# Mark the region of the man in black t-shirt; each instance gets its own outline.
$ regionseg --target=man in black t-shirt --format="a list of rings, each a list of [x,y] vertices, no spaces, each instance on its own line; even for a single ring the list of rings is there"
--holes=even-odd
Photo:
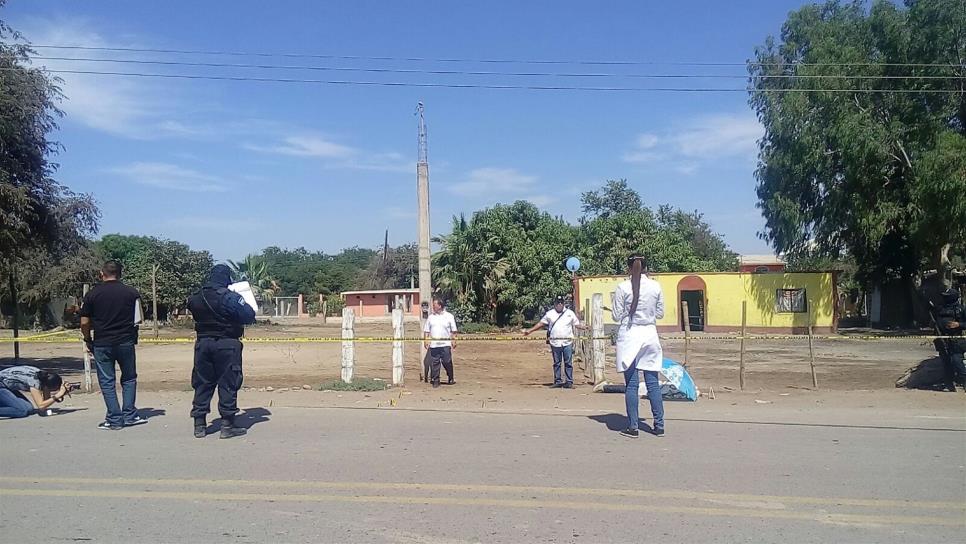
[[[145,423],[146,419],[140,417],[135,406],[137,377],[135,347],[140,319],[140,296],[137,290],[120,282],[121,266],[117,261],[107,261],[101,269],[102,283],[97,285],[85,296],[81,312],[81,328],[88,351],[94,359],[100,387],[107,410],[105,421],[97,427],[106,430],[119,430],[124,427]],[[116,365],[120,367],[123,405],[119,405],[116,390]]]

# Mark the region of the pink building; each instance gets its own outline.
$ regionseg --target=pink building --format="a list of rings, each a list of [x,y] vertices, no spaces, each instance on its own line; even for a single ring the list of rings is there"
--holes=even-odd
[[[744,255],[739,257],[739,271],[743,273],[781,273],[785,271],[786,267],[786,263],[782,258],[772,255]]]
[[[388,317],[397,306],[402,309],[406,315],[418,317],[420,312],[419,289],[388,289],[383,290],[349,291],[340,293],[346,307],[354,309],[356,317]]]

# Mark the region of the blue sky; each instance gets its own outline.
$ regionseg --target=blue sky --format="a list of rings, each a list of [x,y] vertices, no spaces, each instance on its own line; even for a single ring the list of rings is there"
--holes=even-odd
[[[415,240],[416,102],[425,101],[428,126],[433,233],[446,231],[451,215],[521,198],[574,222],[579,215],[579,194],[611,178],[626,178],[650,206],[666,203],[700,212],[737,252],[760,253],[769,250],[755,235],[764,223],[755,207],[755,142],[762,132],[743,93],[595,92],[350,86],[135,78],[65,74],[60,163],[59,179],[74,190],[94,193],[103,211],[102,232],[156,235],[210,250],[217,259],[237,258],[270,245],[334,252],[345,246],[377,247],[388,227],[393,245]],[[550,60],[744,62],[767,35],[778,33],[787,13],[804,3],[778,0],[659,2],[256,2],[250,1],[166,2],[11,0],[0,15],[36,44],[432,58]],[[670,79],[398,74],[115,64],[46,59],[34,62],[58,69],[378,81],[638,87],[742,87],[743,79]],[[743,67],[537,65],[212,56],[41,49],[42,56],[437,70],[746,75]]]

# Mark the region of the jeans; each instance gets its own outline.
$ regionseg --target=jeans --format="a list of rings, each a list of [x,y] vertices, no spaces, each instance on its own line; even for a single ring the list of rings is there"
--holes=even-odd
[[[551,346],[553,360],[554,384],[560,384],[564,383],[561,378],[561,368],[562,362],[565,369],[566,384],[573,384],[573,344],[560,347]]]
[[[21,418],[26,417],[31,414],[34,410],[33,404],[19,395],[4,387],[0,387],[0,417],[13,418]]]
[[[231,420],[238,413],[237,394],[243,383],[242,354],[244,345],[236,338],[213,338],[201,337],[195,341],[194,364],[191,381],[194,392],[193,406],[190,415],[194,418],[205,418],[210,411],[211,400],[216,389],[219,397],[218,412],[223,419]]]
[[[623,372],[626,386],[625,393],[625,400],[629,429],[639,429],[639,374],[635,363],[632,367]],[[664,429],[664,416],[663,399],[658,377],[658,371],[643,371],[645,383],[654,421],[654,429]]]
[[[94,346],[94,359],[100,388],[107,410],[105,421],[114,425],[122,425],[133,422],[137,414],[136,403],[136,390],[137,380],[135,346],[133,342],[107,346]],[[123,408],[119,405],[116,390],[116,369],[115,364],[120,367],[122,392]]]

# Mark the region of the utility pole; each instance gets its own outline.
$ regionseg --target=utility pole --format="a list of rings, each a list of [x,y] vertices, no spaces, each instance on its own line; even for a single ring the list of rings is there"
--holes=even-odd
[[[420,331],[422,331],[429,313],[432,293],[430,237],[429,192],[429,174],[427,144],[427,130],[424,115],[424,109],[423,102],[418,102],[416,111],[418,118],[418,151],[417,174],[418,214],[418,272],[419,290],[421,310]],[[426,371],[426,351],[421,341],[420,346],[421,359],[424,363],[424,380],[428,381],[429,377]]]

